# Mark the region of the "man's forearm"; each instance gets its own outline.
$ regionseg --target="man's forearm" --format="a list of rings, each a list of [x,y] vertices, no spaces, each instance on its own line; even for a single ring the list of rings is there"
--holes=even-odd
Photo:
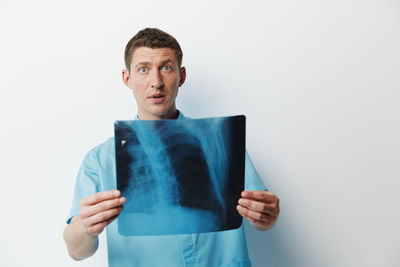
[[[69,255],[75,260],[82,260],[89,257],[95,253],[98,247],[98,239],[97,235],[86,233],[85,229],[79,216],[74,216],[71,221],[66,227],[63,234]]]

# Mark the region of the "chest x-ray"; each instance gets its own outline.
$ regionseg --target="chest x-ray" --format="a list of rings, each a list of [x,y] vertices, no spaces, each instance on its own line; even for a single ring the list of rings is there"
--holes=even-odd
[[[141,121],[115,121],[116,166],[117,170],[117,187],[126,199],[123,210],[118,218],[118,230],[121,235],[157,235],[199,233],[227,230],[238,228],[241,224],[242,220],[236,209],[237,202],[244,187],[245,141],[245,116],[240,116],[198,119]]]

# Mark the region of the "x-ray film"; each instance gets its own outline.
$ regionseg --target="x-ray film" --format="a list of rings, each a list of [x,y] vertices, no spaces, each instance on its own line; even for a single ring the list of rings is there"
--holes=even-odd
[[[197,119],[169,120],[155,120],[115,121],[116,164],[117,176],[117,188],[126,199],[123,210],[117,219],[118,225],[118,230],[121,235],[158,235],[200,233],[227,230],[238,228],[242,222],[242,218],[236,210],[237,202],[244,187],[245,141],[245,116],[239,116]]]

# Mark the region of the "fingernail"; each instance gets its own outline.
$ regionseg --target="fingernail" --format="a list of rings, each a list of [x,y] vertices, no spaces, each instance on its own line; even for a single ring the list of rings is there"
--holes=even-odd
[[[123,197],[121,197],[120,200],[121,203],[125,202],[126,199]]]
[[[114,196],[116,196],[116,197],[120,195],[120,191],[116,190],[115,192],[114,190]]]
[[[242,195],[243,197],[247,197],[248,196],[248,192],[244,191],[243,190]]]

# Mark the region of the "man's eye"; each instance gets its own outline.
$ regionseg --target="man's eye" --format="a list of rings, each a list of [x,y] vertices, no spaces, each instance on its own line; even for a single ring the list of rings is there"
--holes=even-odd
[[[147,71],[147,68],[143,67],[144,68],[140,68],[139,71],[143,73]]]
[[[171,67],[169,66],[163,66],[163,70],[167,71],[171,70]]]

